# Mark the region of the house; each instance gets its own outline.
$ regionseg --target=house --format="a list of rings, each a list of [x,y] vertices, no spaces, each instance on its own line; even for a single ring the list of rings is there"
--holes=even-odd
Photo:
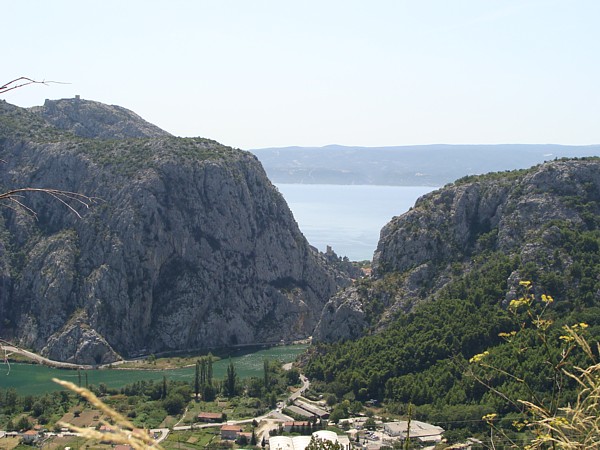
[[[283,431],[288,433],[292,431],[292,429],[295,429],[295,431],[300,431],[301,428],[307,429],[310,425],[311,424],[307,421],[292,421],[290,422],[284,422],[283,427]]]
[[[238,440],[241,439],[245,438],[245,442],[248,443],[250,443],[252,439],[252,433],[250,432],[239,432],[238,435]]]
[[[33,430],[28,430],[22,434],[22,439],[23,443],[28,444],[33,444],[37,442],[39,438],[39,435],[37,431]]]
[[[223,425],[220,430],[221,438],[221,439],[228,440],[236,440],[238,436],[238,434],[242,432],[244,430],[238,425]]]
[[[197,416],[197,420],[200,422],[213,423],[218,422],[222,422],[223,420],[223,414],[221,413],[209,412],[200,412]]]

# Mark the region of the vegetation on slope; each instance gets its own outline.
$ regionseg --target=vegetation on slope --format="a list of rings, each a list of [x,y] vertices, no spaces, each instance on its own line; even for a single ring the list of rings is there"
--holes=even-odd
[[[471,252],[461,260],[436,262],[452,268],[449,282],[408,313],[398,313],[387,328],[353,341],[317,345],[312,348],[305,369],[308,376],[321,381],[341,398],[363,401],[374,399],[385,402],[388,412],[406,413],[409,404],[415,405],[416,417],[436,423],[449,430],[448,436],[457,438],[471,432],[488,430],[482,415],[496,412],[507,428],[523,413],[523,405],[515,401],[537,399],[544,404],[552,398],[556,387],[555,371],[549,361],[565,350],[563,327],[581,323],[586,324],[585,336],[593,343],[600,337],[600,233],[599,198],[596,185],[590,181],[581,195],[562,195],[561,202],[579,215],[575,220],[549,220],[540,227],[529,231],[520,247],[509,253],[498,248],[498,227],[479,234]],[[534,311],[533,318],[511,314],[509,304],[517,295],[513,287],[523,280],[530,280],[534,287],[532,293],[538,303],[543,295],[552,295],[555,301],[544,309],[544,319],[552,323],[541,339],[538,329],[523,326],[532,323],[539,311]],[[567,377],[561,383],[560,405],[575,401],[577,382]],[[485,352],[489,366],[502,369],[494,373],[468,363],[473,356]],[[376,285],[379,290],[386,278],[403,275],[391,270],[378,279],[364,282],[366,289]],[[584,364],[582,351],[573,350],[569,362],[560,370]],[[394,284],[390,282],[388,296],[394,296]],[[531,172],[513,174],[515,181]]]

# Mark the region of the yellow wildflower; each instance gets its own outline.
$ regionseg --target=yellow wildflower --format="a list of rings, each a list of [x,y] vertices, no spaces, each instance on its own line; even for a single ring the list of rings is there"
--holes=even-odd
[[[482,420],[488,423],[490,423],[494,420],[496,419],[497,415],[496,413],[489,413],[491,414],[487,414],[482,417]]]
[[[501,332],[497,335],[500,337],[508,339],[509,338],[515,336],[517,332],[516,331],[512,331],[508,333],[506,332]]]
[[[542,302],[547,303],[552,303],[554,301],[552,297],[550,295],[542,294],[541,298]]]
[[[531,301],[527,298],[523,297],[522,298],[510,300],[512,301],[509,304],[509,310],[515,311],[519,309],[522,306],[529,306]]]
[[[574,340],[574,337],[572,336],[566,335],[562,335],[558,338],[566,342],[570,342]]]
[[[555,426],[569,425],[569,424],[568,420],[564,417],[556,417],[552,419],[551,423],[554,427]]]
[[[469,361],[471,363],[478,363],[490,353],[487,351],[482,352],[484,353],[477,354],[472,357]]]
[[[531,285],[531,281],[527,281],[523,280],[525,281],[521,281],[520,280],[519,285],[523,286],[528,287]]]
[[[584,329],[588,327],[589,325],[586,323],[582,322],[578,324],[580,328]]]
[[[542,319],[538,319],[533,321],[537,328],[543,331],[549,328],[550,324],[551,326],[553,322],[552,320]]]
[[[514,427],[519,431],[520,431],[527,425],[527,421],[523,422],[516,420],[512,422],[513,427]]]

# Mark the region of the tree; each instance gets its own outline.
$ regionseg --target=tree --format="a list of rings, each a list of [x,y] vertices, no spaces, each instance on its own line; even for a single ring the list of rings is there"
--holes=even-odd
[[[336,405],[331,414],[329,420],[334,423],[336,423],[341,419],[349,418],[348,417],[349,415],[348,410],[346,406],[342,404],[337,404],[339,405]]]
[[[343,446],[338,442],[334,442],[327,440],[323,440],[316,437],[312,436],[309,444],[305,450],[343,450]]]
[[[225,390],[225,396],[232,397],[236,395],[237,376],[234,365],[230,360],[229,364],[227,368],[227,374],[225,380],[224,386]]]
[[[207,363],[206,382],[207,384],[212,385],[213,371],[213,357],[211,353],[209,353],[207,357]]]
[[[375,420],[371,417],[369,417],[365,422],[365,423],[364,427],[368,430],[370,430],[372,431],[376,429],[376,424]]]
[[[161,398],[166,398],[167,396],[168,387],[167,380],[166,376],[163,376],[163,380],[161,394]]]
[[[195,369],[194,386],[195,399],[198,400],[201,385],[200,380],[200,365],[198,361],[197,361],[195,365]]]
[[[266,390],[269,390],[270,380],[270,375],[269,370],[270,372],[269,361],[265,358],[263,362],[264,376],[264,386]]]
[[[163,406],[169,415],[175,415],[179,414],[184,410],[185,404],[185,400],[180,393],[174,393],[167,396],[163,402]]]

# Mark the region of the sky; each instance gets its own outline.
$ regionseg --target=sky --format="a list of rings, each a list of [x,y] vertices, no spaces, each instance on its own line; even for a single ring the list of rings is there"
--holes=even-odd
[[[32,85],[2,95],[4,100],[23,107],[42,105],[44,100],[75,97],[123,106],[177,136],[204,136],[236,148],[339,145],[382,146],[443,143],[448,144],[541,143],[577,145],[600,144],[600,0],[218,0],[72,0],[4,2],[2,29],[1,83],[23,76],[69,84]]]

